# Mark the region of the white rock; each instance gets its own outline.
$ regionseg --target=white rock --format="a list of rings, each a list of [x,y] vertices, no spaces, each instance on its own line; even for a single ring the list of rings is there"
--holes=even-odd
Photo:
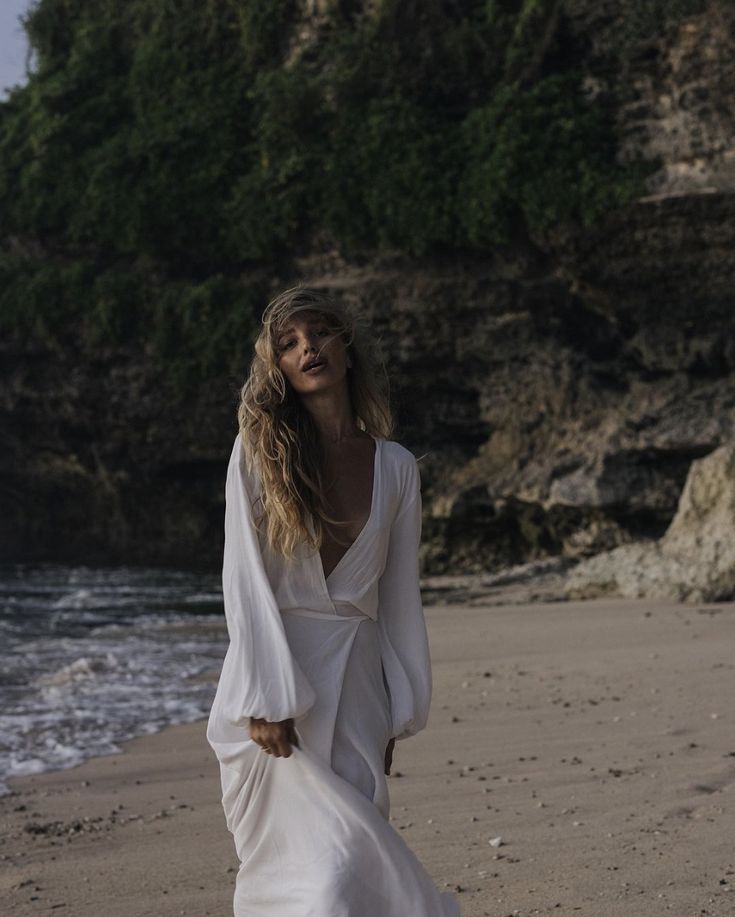
[[[585,598],[611,594],[629,598],[672,599],[676,601],[701,602],[725,601],[735,595],[735,444],[729,443],[691,463],[675,516],[661,539],[622,545],[582,561],[569,572],[564,590],[568,598]]]

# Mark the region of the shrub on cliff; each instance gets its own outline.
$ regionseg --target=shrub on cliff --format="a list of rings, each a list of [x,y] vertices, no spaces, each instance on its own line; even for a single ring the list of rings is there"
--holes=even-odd
[[[0,105],[0,321],[6,329],[41,329],[49,337],[76,321],[86,330],[83,338],[138,341],[151,331],[162,358],[203,370],[196,355],[206,350],[213,366],[226,357],[235,335],[250,334],[268,289],[261,278],[293,254],[328,245],[347,251],[385,247],[413,254],[487,248],[529,229],[544,229],[563,219],[590,223],[638,193],[643,172],[638,165],[618,165],[610,101],[591,100],[584,90],[582,50],[570,39],[558,0],[385,0],[378,4],[315,4],[327,11],[309,19],[297,0],[127,0],[38,0],[24,20],[36,60],[28,83]]]

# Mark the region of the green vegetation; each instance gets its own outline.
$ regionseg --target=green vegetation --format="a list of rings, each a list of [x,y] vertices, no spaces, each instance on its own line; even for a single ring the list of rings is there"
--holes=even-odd
[[[179,384],[238,364],[268,292],[263,279],[295,254],[327,242],[347,252],[386,247],[417,255],[453,250],[484,250],[522,231],[545,230],[564,220],[590,225],[641,191],[642,164],[619,165],[609,109],[584,95],[579,49],[573,46],[557,0],[383,0],[378,5],[334,3],[332,12],[316,22],[301,20],[302,3],[290,0],[37,0],[25,20],[36,63],[30,82],[0,106],[0,329],[96,346],[106,342],[145,346]],[[637,3],[636,29],[653,28],[664,0]],[[695,3],[678,0],[681,14]]]

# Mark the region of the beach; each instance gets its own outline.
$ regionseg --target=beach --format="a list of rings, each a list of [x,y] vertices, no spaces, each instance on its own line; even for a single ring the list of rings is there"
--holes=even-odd
[[[735,855],[733,846],[735,603],[681,605],[665,601],[598,600],[506,605],[430,605],[426,609],[433,658],[434,694],[428,729],[398,744],[391,779],[391,821],[442,888],[458,889],[464,917],[546,914],[604,917],[731,915],[735,907]],[[10,779],[11,794],[0,798],[0,884],[6,912],[20,917],[52,911],[76,917],[230,916],[237,861],[220,805],[219,771],[201,720],[128,741],[121,753],[94,758],[72,768]]]

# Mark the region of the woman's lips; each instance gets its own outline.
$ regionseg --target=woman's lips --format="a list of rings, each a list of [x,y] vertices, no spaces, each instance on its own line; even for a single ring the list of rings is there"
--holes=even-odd
[[[311,368],[303,370],[309,374],[318,374],[320,370],[324,369],[326,366],[326,362],[321,362]]]

